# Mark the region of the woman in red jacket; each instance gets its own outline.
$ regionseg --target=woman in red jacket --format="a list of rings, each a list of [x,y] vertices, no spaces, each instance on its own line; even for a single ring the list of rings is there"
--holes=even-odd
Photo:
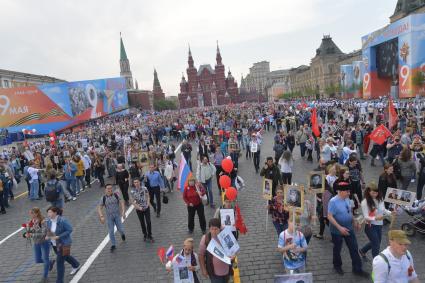
[[[201,196],[205,194],[205,190],[200,183],[196,184],[196,180],[194,177],[190,177],[188,181],[188,185],[184,189],[183,195],[183,199],[187,206],[188,214],[188,225],[189,233],[193,234],[195,213],[198,213],[199,222],[202,231],[204,235],[206,231],[206,221],[204,211],[204,206],[202,203]]]

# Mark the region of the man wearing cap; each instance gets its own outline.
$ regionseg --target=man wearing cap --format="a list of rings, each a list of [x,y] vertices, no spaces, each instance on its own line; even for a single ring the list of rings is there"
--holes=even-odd
[[[414,266],[412,255],[407,249],[411,242],[408,239],[404,231],[400,230],[391,230],[388,232],[389,246],[373,259],[373,275],[375,283],[379,282],[379,283],[383,282],[390,283],[419,282]]]
[[[350,193],[350,185],[346,182],[340,182],[333,184],[338,194],[330,200],[328,206],[328,219],[330,223],[330,230],[334,247],[333,248],[333,263],[335,271],[339,274],[343,275],[341,254],[343,239],[348,247],[352,263],[352,268],[353,274],[363,277],[368,278],[369,274],[363,271],[360,257],[358,251],[358,246],[356,237],[354,231],[354,227],[359,230],[360,226],[353,217],[351,204],[349,199]]]

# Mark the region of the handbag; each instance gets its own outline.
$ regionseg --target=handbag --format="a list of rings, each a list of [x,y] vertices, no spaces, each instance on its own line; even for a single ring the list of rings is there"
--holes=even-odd
[[[197,184],[196,186],[196,190],[200,198],[203,205],[207,205],[208,203],[208,198],[206,194],[207,193],[202,194]]]
[[[162,201],[164,204],[168,204],[169,200],[167,196],[164,194],[163,193]]]
[[[62,245],[59,248],[59,252],[60,252],[62,256],[69,256],[70,254],[71,247],[70,245],[66,246]]]

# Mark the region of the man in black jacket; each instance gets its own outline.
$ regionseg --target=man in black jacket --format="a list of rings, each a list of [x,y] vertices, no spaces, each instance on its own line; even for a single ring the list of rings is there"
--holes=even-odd
[[[276,194],[276,189],[278,185],[279,184],[283,184],[279,167],[273,162],[273,158],[271,157],[267,157],[267,159],[265,163],[265,166],[261,169],[260,174],[260,176],[264,177],[267,179],[271,179],[272,181],[272,196],[274,197]]]

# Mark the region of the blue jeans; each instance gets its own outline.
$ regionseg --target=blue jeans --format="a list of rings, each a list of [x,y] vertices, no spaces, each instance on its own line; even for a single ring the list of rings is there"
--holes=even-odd
[[[300,150],[301,157],[304,157],[306,152],[306,144],[304,141],[304,143],[300,143],[299,142]]]
[[[107,222],[109,233],[109,237],[111,241],[111,244],[115,246],[116,244],[116,242],[114,234],[114,227],[116,226],[118,231],[123,235],[125,234],[124,231],[124,229],[121,220],[121,216],[119,215],[107,215]]]
[[[76,179],[66,179],[66,187],[67,191],[71,194],[72,197],[76,197]]]
[[[43,278],[47,278],[48,276],[50,262],[49,259],[50,245],[50,241],[44,241],[43,243],[39,244],[34,244],[33,246],[35,261],[35,263],[43,263]]]
[[[273,224],[279,237],[279,236],[282,232],[288,228],[288,224],[287,223],[283,223],[275,222],[274,220]]]
[[[374,224],[368,225],[366,224],[365,228],[365,232],[370,242],[366,244],[362,249],[361,247],[361,252],[365,254],[371,249],[372,251],[372,257],[374,258],[378,255],[380,251],[380,247],[382,236],[382,225],[372,225]]]
[[[39,180],[37,179],[35,180],[33,180],[31,184],[30,182],[30,199],[33,200],[37,199],[38,198],[39,188]]]
[[[76,192],[79,193],[80,193],[82,187],[83,189],[84,187],[84,176],[76,176]]]
[[[64,204],[64,200],[61,198],[55,201],[51,202],[50,201],[51,206],[56,207],[62,209],[63,209]]]
[[[57,266],[57,278],[56,282],[59,283],[64,283],[65,263],[65,261],[69,263],[73,268],[76,268],[80,266],[80,263],[72,256],[71,255],[67,256],[62,256],[61,251],[58,250],[57,247],[52,247],[55,252],[57,256],[56,260]]]
[[[358,246],[354,231],[350,231],[350,233],[348,236],[344,236],[335,234],[331,234],[334,247],[333,248],[333,264],[335,268],[340,269],[342,265],[341,253],[343,241],[344,240],[348,248],[352,262],[352,271],[357,272],[362,271],[362,265],[359,253],[358,252]]]
[[[204,183],[202,183],[202,184],[207,191],[208,201],[210,205],[213,205],[214,203],[213,199],[212,184],[212,178],[211,178]]]

